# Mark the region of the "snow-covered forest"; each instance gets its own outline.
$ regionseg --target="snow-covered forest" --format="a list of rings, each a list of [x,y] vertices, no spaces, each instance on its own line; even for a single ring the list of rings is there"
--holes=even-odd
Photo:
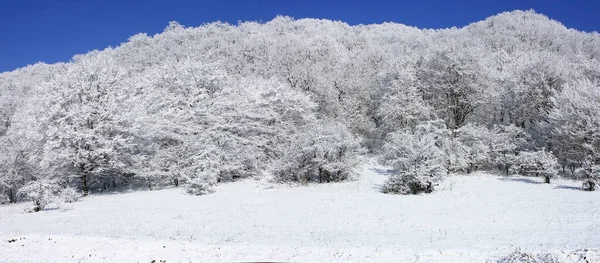
[[[375,156],[381,163],[395,168],[381,191],[394,194],[430,193],[448,174],[468,174],[478,171],[537,177],[550,184],[557,176],[580,180],[582,190],[595,190],[600,176],[600,34],[576,31],[533,11],[514,11],[494,16],[461,28],[421,29],[393,23],[351,26],[339,21],[278,17],[266,23],[245,22],[234,25],[217,22],[189,28],[172,21],[160,35],[136,34],[117,47],[75,56],[69,63],[46,64],[40,63],[0,75],[0,203],[34,201],[34,210],[40,210],[55,197],[73,201],[84,195],[127,188],[141,190],[184,186],[188,193],[199,195],[211,193],[215,184],[250,177],[267,177],[278,183],[310,184],[336,182],[354,178],[354,170],[363,155]]]
[[[0,262],[230,262],[253,261],[327,262],[600,262],[600,34],[574,30],[533,11],[515,11],[500,14],[461,28],[423,29],[392,23],[352,26],[340,21],[278,17],[268,22],[212,23],[190,28],[171,21],[161,34],[136,34],[121,45],[74,56],[70,62],[51,64],[40,63],[0,74]]]

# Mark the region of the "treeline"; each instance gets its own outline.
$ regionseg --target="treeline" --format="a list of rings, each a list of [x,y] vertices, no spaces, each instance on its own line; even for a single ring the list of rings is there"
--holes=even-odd
[[[205,194],[217,182],[264,174],[282,182],[331,182],[348,179],[360,153],[370,152],[398,170],[383,190],[395,193],[429,192],[445,173],[489,169],[544,177],[547,182],[559,173],[585,179],[585,189],[593,190],[598,179],[600,157],[600,34],[573,30],[532,11],[516,11],[501,14],[459,29],[424,30],[393,23],[353,26],[329,20],[278,18],[266,23],[246,22],[235,25],[217,22],[188,28],[172,21],[163,33],[152,36],[137,34],[118,47],[76,56],[69,63],[37,64],[0,75],[0,191],[7,202],[14,202],[43,192],[55,195],[72,186],[83,193],[129,185],[152,188],[167,185],[185,185],[192,194]]]

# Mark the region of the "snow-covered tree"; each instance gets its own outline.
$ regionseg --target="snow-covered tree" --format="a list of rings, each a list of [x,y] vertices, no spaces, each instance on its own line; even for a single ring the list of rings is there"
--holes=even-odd
[[[32,179],[34,171],[33,172],[29,161],[30,149],[25,148],[24,142],[14,136],[10,135],[0,137],[0,144],[3,154],[0,160],[0,189],[3,195],[5,194],[9,202],[13,203],[17,201],[17,190]]]
[[[425,99],[436,109],[437,115],[445,121],[449,129],[453,130],[459,128],[465,124],[469,118],[481,104],[485,103],[483,95],[483,88],[487,81],[481,79],[484,77],[478,70],[475,58],[459,53],[460,51],[445,50],[436,52],[428,58],[421,62],[416,71],[416,82]]]
[[[39,165],[41,155],[40,153],[44,143],[44,126],[41,120],[45,108],[40,103],[39,98],[32,97],[27,101],[23,101],[19,108],[13,113],[11,123],[9,128],[3,136],[0,136],[0,150],[2,153],[0,156],[0,191],[5,194],[10,202],[15,202],[20,198],[17,194],[18,189],[43,174]]]
[[[136,92],[134,111],[138,120],[134,124],[135,129],[142,139],[137,144],[140,154],[136,175],[150,188],[168,181],[177,186],[188,178],[193,178],[195,173],[204,169],[208,169],[217,164],[215,159],[210,165],[210,158],[214,158],[215,148],[203,141],[210,136],[205,128],[205,121],[199,118],[207,111],[207,107],[212,104],[211,99],[222,87],[221,83],[225,77],[224,73],[213,67],[189,60],[184,60],[174,65],[151,67],[133,81]]]
[[[24,186],[20,188],[18,194],[24,197],[24,199],[32,201],[34,206],[33,208],[33,212],[38,212],[42,210],[49,204],[58,201],[58,198],[63,190],[65,189],[58,181],[54,180],[44,179],[29,182]]]
[[[506,175],[508,175],[511,167],[518,161],[516,156],[519,152],[527,149],[527,143],[530,137],[522,129],[512,125],[505,126],[503,125],[497,125],[491,130],[492,134],[491,135],[492,142],[491,147],[491,155],[492,161],[499,169],[504,170]]]
[[[549,116],[550,121],[547,125],[549,129],[549,143],[551,147],[556,154],[563,168],[569,166],[572,172],[583,164],[587,162],[591,165],[600,165],[600,118],[598,112],[600,112],[600,85],[588,80],[583,80],[567,85],[556,99],[556,106]]]
[[[48,106],[46,114],[47,136],[44,152],[44,165],[50,168],[49,172],[59,177],[66,176],[80,179],[81,185],[84,195],[89,193],[90,184],[96,179],[112,174],[118,174],[126,172],[132,159],[129,153],[133,136],[128,130],[131,119],[123,119],[126,104],[122,103],[127,93],[123,86],[123,80],[126,76],[126,71],[113,62],[108,53],[91,53],[84,56],[79,57],[71,64],[65,65],[62,71],[54,76],[53,79],[43,84],[45,89],[49,93]]]
[[[556,157],[551,153],[544,150],[539,151],[531,152],[520,152],[516,158],[516,164],[510,169],[515,173],[526,176],[540,176],[544,177],[544,182],[549,184],[551,179],[556,177],[558,173],[558,163]]]
[[[600,165],[593,165],[588,162],[584,164],[581,168],[578,168],[575,172],[576,176],[583,181],[582,186],[583,191],[595,191],[600,183]]]
[[[391,132],[406,128],[413,127],[425,121],[436,119],[433,109],[423,100],[416,87],[410,83],[406,83],[402,84],[402,81],[398,79],[384,80],[386,87],[381,99],[382,100],[378,110],[378,115],[380,124],[380,128],[386,135]]]
[[[390,134],[388,140],[384,146],[382,159],[384,163],[391,166],[396,170],[396,174],[389,177],[382,190],[386,193],[409,194],[416,194],[422,192],[429,193],[433,191],[436,183],[438,183],[446,172],[444,152],[440,147],[442,138],[447,135],[439,120],[418,125],[414,128],[408,128],[398,132]]]
[[[272,173],[275,180],[285,182],[300,182],[304,183],[311,182],[334,182],[346,180],[350,177],[354,167],[358,164],[357,156],[361,151],[360,142],[344,125],[330,121],[318,121],[307,125],[301,128],[287,139],[288,141],[280,145],[277,161],[273,164]]]
[[[463,146],[465,151],[465,155],[464,157],[467,164],[467,172],[471,172],[480,169],[489,169],[493,165],[492,154],[492,149],[493,139],[496,135],[494,134],[488,129],[484,127],[471,124],[467,124],[456,131],[456,138]]]

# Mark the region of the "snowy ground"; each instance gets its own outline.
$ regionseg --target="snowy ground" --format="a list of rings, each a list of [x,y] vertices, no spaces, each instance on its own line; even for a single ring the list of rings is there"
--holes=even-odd
[[[165,260],[169,262],[276,261],[311,262],[483,262],[511,252],[517,247],[533,252],[552,252],[568,262],[578,262],[579,254],[585,254],[589,262],[600,261],[600,192],[589,193],[577,190],[581,183],[558,179],[549,185],[539,183],[539,178],[505,178],[493,176],[452,176],[435,194],[418,196],[397,196],[381,194],[376,188],[385,180],[385,169],[372,165],[366,165],[359,180],[346,183],[297,187],[274,186],[263,181],[249,180],[221,185],[215,194],[200,197],[185,195],[180,189],[91,196],[64,209],[51,209],[38,213],[23,213],[27,203],[0,207],[0,262],[147,262]],[[584,248],[595,249],[587,252],[575,251]]]

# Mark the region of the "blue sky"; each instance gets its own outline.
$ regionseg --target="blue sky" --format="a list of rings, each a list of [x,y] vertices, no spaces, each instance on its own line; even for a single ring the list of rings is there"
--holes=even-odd
[[[151,35],[162,31],[170,21],[175,20],[186,26],[195,26],[218,20],[233,23],[240,21],[268,21],[280,14],[298,18],[311,17],[345,21],[350,24],[365,24],[392,21],[422,28],[442,28],[454,26],[460,27],[498,13],[518,9],[533,9],[563,23],[568,27],[586,31],[600,31],[600,0],[533,0],[529,1],[506,0],[502,1],[470,0],[460,1],[438,0],[414,0],[410,1],[376,0],[363,1],[353,0],[249,0],[181,1],[175,0],[165,1],[147,0],[143,1],[105,0],[0,0],[0,72],[13,70],[40,61],[51,63],[70,60],[73,55],[120,44],[136,33],[145,32]]]

